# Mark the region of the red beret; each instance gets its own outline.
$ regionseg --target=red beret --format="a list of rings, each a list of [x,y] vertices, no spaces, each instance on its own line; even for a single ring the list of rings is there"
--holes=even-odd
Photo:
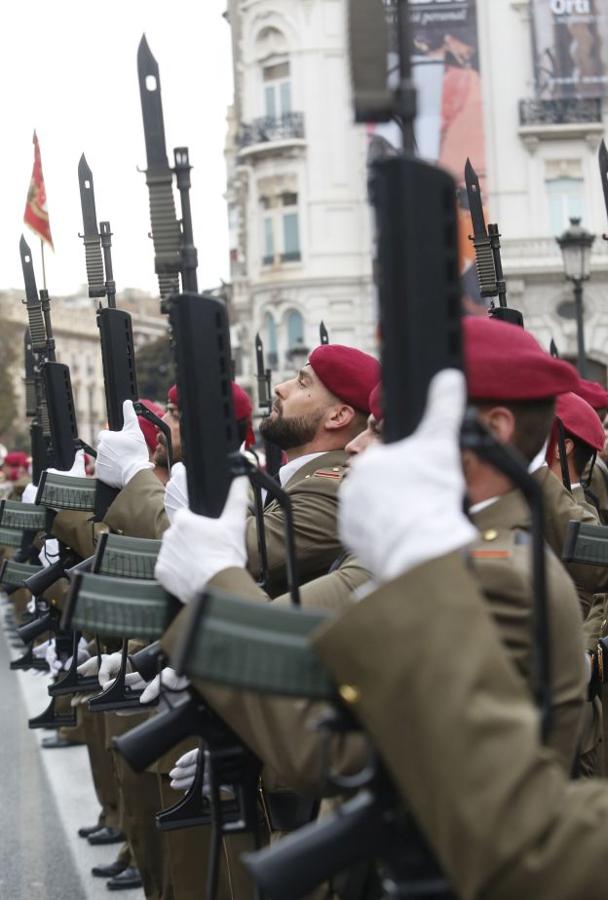
[[[581,378],[577,387],[573,388],[573,392],[584,399],[593,409],[608,408],[608,391],[597,382],[593,382]]]
[[[463,320],[463,331],[465,366],[469,396],[474,399],[519,400],[532,400],[550,398],[566,392],[575,390],[579,382],[578,373],[569,363],[552,357],[544,351],[532,335],[521,327],[480,316],[466,316]]]
[[[179,400],[178,389],[176,384],[175,384],[169,388],[167,398],[167,402],[179,408]]]
[[[556,417],[560,419],[566,431],[590,446],[598,452],[603,449],[605,441],[604,429],[595,411],[583,398],[572,392],[568,392],[559,397],[556,404]]]
[[[25,452],[19,451],[12,451],[7,454],[4,460],[4,464],[10,467],[28,467],[28,456]]]
[[[380,364],[372,356],[354,348],[336,344],[319,345],[310,355],[309,362],[315,373],[327,389],[342,401],[369,415],[369,395],[380,378]]]
[[[380,381],[372,391],[369,398],[369,405],[370,411],[377,423],[381,422],[383,420],[384,416],[382,405],[382,385]]]
[[[142,416],[138,416],[138,421],[148,447],[150,451],[154,452],[158,443],[158,432],[155,425]],[[151,401],[144,399],[140,399],[140,403],[153,413],[160,418],[164,415],[165,411],[161,406]]]
[[[237,422],[247,420],[247,432],[245,440],[246,447],[254,446],[255,442],[255,437],[252,425],[252,417],[253,407],[249,396],[236,382],[232,382],[232,390],[234,413]]]

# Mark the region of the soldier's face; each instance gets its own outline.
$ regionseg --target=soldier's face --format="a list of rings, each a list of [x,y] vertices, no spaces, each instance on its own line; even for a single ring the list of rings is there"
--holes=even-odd
[[[371,413],[367,421],[367,426],[365,430],[361,432],[352,440],[346,445],[345,449],[350,459],[365,451],[369,447],[381,443],[382,437],[382,429],[383,423],[376,420]]]
[[[174,463],[182,460],[181,449],[180,414],[178,408],[172,404],[167,404],[165,415],[162,417],[162,421],[168,424],[170,429],[171,435],[173,459]],[[161,432],[158,436],[158,444],[154,454],[153,461],[155,465],[168,468],[168,464],[167,447],[165,437]]]
[[[310,366],[306,365],[295,378],[275,386],[275,398],[271,412],[261,423],[260,430],[263,437],[285,450],[296,448],[312,441],[321,427],[327,411],[336,401],[316,376]]]

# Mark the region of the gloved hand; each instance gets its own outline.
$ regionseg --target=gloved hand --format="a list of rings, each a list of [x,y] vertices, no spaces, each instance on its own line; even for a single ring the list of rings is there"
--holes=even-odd
[[[353,462],[349,476],[340,487],[339,532],[342,543],[354,553],[378,583],[391,580],[420,564],[458,549],[475,539],[477,532],[461,510],[465,487],[460,457],[459,435],[466,399],[465,377],[457,370],[444,370],[436,375],[431,383],[424,417],[414,434],[400,442],[370,448]]]
[[[89,677],[89,676],[98,675],[99,668],[98,665],[98,659],[97,655],[94,655],[77,667],[77,672],[79,675]]]
[[[51,643],[54,643],[54,639],[49,639],[34,647],[33,652],[33,657],[40,659],[45,659]]]
[[[164,499],[164,506],[170,523],[173,523],[177,511],[183,508],[188,509],[188,497],[186,471],[184,464],[181,462],[176,462],[171,469],[171,476],[166,485]]]
[[[190,683],[187,678],[180,676],[170,667],[165,667],[146,687],[140,698],[140,703],[144,704],[149,703],[159,697],[161,689],[170,693],[172,703],[178,703],[187,696],[186,690]]]
[[[248,500],[248,480],[243,476],[233,481],[221,516],[217,519],[197,515],[186,509],[177,510],[173,523],[163,535],[161,547],[155,568],[155,578],[171,593],[179,598],[183,603],[187,603],[197,595],[214,575],[229,567],[244,567],[247,560],[245,534]]]
[[[76,452],[73,465],[69,470],[61,470],[54,468],[48,468],[47,473],[56,474],[69,477],[86,477],[85,464],[85,457],[84,450],[81,449]]]
[[[176,762],[173,769],[168,773],[171,779],[170,786],[173,790],[187,792],[193,784],[197,768],[200,751],[198,747],[181,756]]]
[[[114,653],[101,655],[101,663],[98,667],[98,660],[96,655],[92,657],[81,665],[78,666],[78,674],[85,676],[91,676],[97,674],[99,683],[103,690],[116,678],[120,669],[122,655],[119,651]]]
[[[43,567],[49,567],[59,559],[59,544],[56,538],[47,538],[39,554],[39,559]]]
[[[48,642],[47,652],[46,650],[45,658],[49,666],[51,673],[56,674],[61,671],[70,669],[72,661],[72,656],[68,657],[65,661],[61,660],[57,655],[56,650],[56,641],[53,639]],[[89,659],[90,655],[87,649],[87,643],[81,636],[77,650],[77,660],[80,665]]]
[[[38,487],[31,482],[24,488],[21,499],[23,503],[34,503],[37,495]]]
[[[153,464],[149,461],[149,452],[134,409],[132,401],[128,400],[123,403],[124,425],[120,432],[106,430],[99,432],[96,465],[96,478],[115,488],[122,488],[140,471],[144,469],[153,468]]]

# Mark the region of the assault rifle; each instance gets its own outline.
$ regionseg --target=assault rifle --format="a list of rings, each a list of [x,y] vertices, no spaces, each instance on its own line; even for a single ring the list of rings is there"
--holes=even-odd
[[[479,179],[469,159],[467,159],[465,170],[465,181],[474,234],[471,239],[475,245],[476,265],[482,296],[490,298],[489,316],[523,327],[523,317],[520,312],[507,306],[507,294],[500,251],[500,235],[498,225],[490,224],[486,227],[480,188]],[[497,308],[493,299],[497,297],[499,304]]]
[[[123,427],[123,401],[128,400],[136,401],[138,395],[136,378],[135,359],[131,317],[127,311],[116,309],[116,287],[114,279],[111,252],[111,230],[109,221],[97,222],[93,176],[83,153],[78,164],[78,172],[83,222],[83,236],[89,293],[90,298],[100,298],[106,295],[108,305],[104,308],[100,302],[97,308],[97,325],[99,329],[103,369],[107,419],[109,430],[118,431]],[[101,520],[118,491],[98,480],[95,512],[97,520]]]

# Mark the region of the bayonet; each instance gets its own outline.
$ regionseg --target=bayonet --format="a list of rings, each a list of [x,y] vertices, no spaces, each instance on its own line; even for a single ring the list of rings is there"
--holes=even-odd
[[[106,293],[101,247],[101,236],[99,232],[96,213],[93,179],[92,173],[83,152],[79,162],[78,171],[83,222],[83,239],[85,247],[85,255],[89,293],[90,298],[103,297]]]
[[[36,367],[29,327],[26,327],[24,334],[24,368],[25,374],[24,378],[26,409],[26,416],[30,418],[36,416],[37,412],[36,389]]]
[[[560,355],[556,344],[553,338],[551,338],[550,345],[550,355],[554,358],[559,359]]]
[[[271,370],[265,368],[263,343],[259,333],[256,333],[255,341],[256,361],[256,375],[258,386],[258,401],[259,407],[269,412],[272,404],[270,386],[270,382]]]
[[[606,210],[608,215],[608,149],[604,139],[601,140],[599,151],[599,165]],[[608,235],[604,234],[603,236],[605,240],[608,240]]]
[[[173,174],[167,159],[159,72],[159,68],[144,35],[139,44],[137,59],[147,161],[146,180],[149,192],[151,230],[155,253],[155,271],[158,277],[160,294],[162,299],[179,292],[179,273],[181,269],[180,230],[176,215],[173,191]]]
[[[326,345],[330,343],[329,339],[329,335],[326,327],[323,321],[321,321],[319,329],[320,335],[320,345]]]
[[[41,304],[38,293],[30,248],[22,235],[19,246],[23,273],[26,299],[25,303],[27,311],[33,352],[37,354],[45,353],[47,349],[47,334]]]

